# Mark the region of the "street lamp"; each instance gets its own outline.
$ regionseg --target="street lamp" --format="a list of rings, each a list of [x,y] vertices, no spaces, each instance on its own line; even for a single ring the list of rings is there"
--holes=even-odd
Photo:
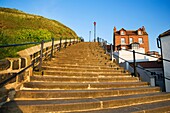
[[[94,42],[96,42],[96,22],[94,22]]]

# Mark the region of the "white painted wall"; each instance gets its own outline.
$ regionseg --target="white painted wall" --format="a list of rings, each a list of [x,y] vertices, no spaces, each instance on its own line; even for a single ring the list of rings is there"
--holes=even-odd
[[[163,59],[167,59],[170,60],[170,36],[167,36],[159,38],[161,39],[162,51]],[[163,60],[164,71],[164,75],[165,77],[170,79],[170,62],[164,61]],[[165,79],[165,82],[166,92],[170,92],[170,80]]]
[[[130,49],[130,51],[123,50],[117,51],[114,52],[115,57],[118,63],[122,63],[125,62],[125,61],[115,56],[118,56],[128,61],[129,62],[133,62],[133,52],[129,52],[133,50]],[[147,61],[155,61],[159,59],[148,56],[135,53],[137,54],[135,54],[136,60],[136,62]],[[135,51],[136,52],[145,53],[145,50],[142,48],[138,48],[140,49],[134,49]]]

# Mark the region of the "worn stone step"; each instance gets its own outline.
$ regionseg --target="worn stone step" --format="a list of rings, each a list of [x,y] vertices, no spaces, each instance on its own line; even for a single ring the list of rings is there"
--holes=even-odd
[[[58,74],[46,74],[45,72],[45,74],[41,72],[34,72],[34,76],[43,76],[47,77],[45,76],[56,77],[71,77],[86,78],[90,77],[93,78],[110,78],[114,77],[119,78],[131,78],[132,76],[128,74],[123,75],[125,74],[114,74],[116,75],[110,74],[76,74],[72,73]]]
[[[84,48],[80,47],[82,48],[78,50],[77,48],[73,48],[69,47],[71,48],[67,48],[63,51],[61,51],[55,54],[57,54],[62,53],[60,54],[65,53],[69,53],[71,49],[72,50],[76,51],[72,54],[77,53],[87,54],[90,53],[103,53],[104,55],[105,52],[102,48],[98,47],[97,47],[94,49],[90,48],[92,49],[88,48]]]
[[[113,72],[117,71],[117,72],[121,71],[121,72],[125,70],[122,68],[115,68],[117,67],[113,68],[115,67],[111,68],[106,69],[108,68],[104,69],[96,68],[83,68],[75,67],[77,68],[73,67],[75,68],[69,67],[64,67],[50,66],[42,66],[43,70],[52,70],[59,71],[63,71],[67,70],[68,71],[72,71],[81,72],[79,71],[86,72]]]
[[[87,83],[59,83],[53,82],[55,83],[51,82],[27,82],[29,83],[25,83],[24,82],[23,87],[27,88],[42,89],[56,89],[71,90],[78,89],[76,90],[85,89],[104,89],[119,88],[128,88],[143,87],[148,86],[148,83],[146,82],[129,82],[131,83],[125,82],[121,82],[105,83],[106,82],[100,83],[89,83],[91,82]]]
[[[34,99],[38,99],[40,100],[45,99],[49,100],[47,99],[67,99],[90,98],[108,97],[111,96],[120,96],[136,94],[140,94],[155,93],[160,91],[160,88],[156,87],[140,87],[138,88],[130,88],[126,89],[124,88],[104,90],[23,90],[17,91],[16,95],[15,96],[16,100],[24,99],[24,98]]]
[[[69,72],[83,72],[81,73],[85,72],[89,72],[88,73],[92,72],[100,74],[103,73],[111,73],[113,74],[118,73],[129,73],[126,71],[123,70],[125,69],[116,69],[118,68],[111,69],[107,70],[109,69],[92,69],[78,68],[77,69],[71,68],[57,68],[50,66],[52,67],[43,67],[43,70],[46,71],[51,71],[64,72],[62,71]]]
[[[96,65],[102,66],[106,66],[107,64],[107,62],[74,62],[70,61],[64,62],[60,61],[62,62],[59,61],[58,62],[54,62],[54,63],[61,64],[67,64],[80,65],[89,65],[98,66]]]
[[[67,58],[65,57],[70,58],[69,56],[71,56],[71,55],[77,58],[90,58],[95,60],[95,58],[100,57],[98,58],[107,57],[109,56],[107,55],[102,54],[101,56],[101,53],[80,53],[82,52],[77,53],[73,52],[75,53],[71,53],[67,54],[69,53],[65,51],[66,52],[55,54],[57,55],[53,58],[64,58],[62,57]]]
[[[139,105],[147,103],[152,103],[170,100],[170,94],[158,93],[151,93],[147,94],[132,95],[124,96],[110,97],[92,98],[86,99],[82,99],[66,100],[68,99],[62,100],[18,100],[12,101],[2,106],[2,110],[3,108],[4,110],[7,105],[6,112],[7,112],[11,110],[14,112],[18,110],[22,110],[24,113],[41,112],[69,112],[82,111],[97,110],[101,110],[111,108],[125,107],[126,106]],[[19,107],[16,107],[17,106]]]
[[[73,76],[77,77],[75,76],[80,77],[116,77],[114,76],[119,77],[130,77],[132,76],[128,73],[121,72],[123,73],[120,72],[110,73],[99,72],[101,73],[95,72],[75,72],[67,71],[69,72],[65,71],[55,71],[45,70],[42,72],[34,72],[35,75],[40,75],[45,76],[43,75],[47,76],[50,75],[50,76],[54,75],[52,76]]]
[[[58,57],[60,58],[56,57],[58,58],[53,58],[52,57],[51,62],[64,61],[72,61],[76,62],[80,61],[84,61],[87,62],[85,61],[96,62],[106,62],[102,59],[104,58],[97,58],[83,57],[78,57],[77,59],[75,56],[73,60],[73,57],[60,57],[62,58]]]
[[[69,59],[71,60],[67,59],[65,60],[61,59],[57,59],[51,62],[56,63],[76,63],[74,62],[79,63],[89,63],[87,64],[92,63],[98,63],[96,64],[100,63],[98,64],[103,63],[108,63],[108,61],[102,60],[103,59],[99,60],[98,59],[96,60],[91,60],[85,59],[81,59],[77,60],[79,59],[73,60]]]
[[[124,70],[124,69],[116,65],[111,67],[112,66],[97,66],[83,65],[79,66],[81,65],[66,64],[61,64],[59,65],[55,63],[55,64],[44,63],[42,67],[45,67],[43,66],[48,67],[46,66],[50,67],[63,68],[76,68],[80,69],[84,68],[89,69],[110,69],[108,70],[113,69],[119,70],[120,69]]]
[[[32,81],[46,81],[57,82],[61,83],[60,82],[64,83],[62,82],[80,83],[95,82],[137,82],[140,80],[136,77],[105,77],[107,78],[103,77],[82,77],[66,76],[42,76],[38,75],[40,76],[31,76],[30,79]]]
[[[53,66],[57,67],[55,66],[60,67],[64,68],[63,67],[65,68],[66,67],[69,68],[67,67],[78,68],[88,68],[95,69],[93,68],[102,69],[106,69],[110,68],[108,69],[114,68],[121,69],[119,68],[124,69],[120,67],[114,64],[115,65],[103,65],[105,66],[101,65],[100,66],[98,65],[94,66],[96,65],[87,65],[83,64],[85,65],[70,64],[64,64],[50,63],[43,63],[43,66]]]
[[[66,75],[70,74],[79,75],[90,75],[88,76],[93,75],[103,75],[107,76],[110,75],[108,76],[114,75],[112,76],[116,75],[120,75],[121,74],[125,75],[129,75],[131,74],[125,71],[121,71],[109,72],[95,72],[81,71],[80,72],[75,70],[65,70],[61,71],[53,70],[44,70],[44,74],[48,74],[46,75],[50,74],[51,76],[51,74],[62,75],[60,74]]]
[[[132,113],[169,113],[170,112],[170,108],[170,103],[168,103],[169,105],[163,106],[164,107],[159,107],[151,109],[147,109],[135,112]]]
[[[74,50],[66,50],[68,51],[64,50],[66,51],[62,51],[55,54],[57,56],[65,56],[69,55],[67,56],[72,55],[81,57],[86,56],[86,57],[91,56],[97,56],[95,55],[100,56],[109,56],[106,54],[103,53],[105,52],[98,52],[94,50],[90,51],[86,51]],[[70,51],[75,51],[71,53]]]
[[[170,109],[170,100],[163,100],[165,101],[161,101],[150,103],[141,104],[137,105],[133,105],[125,107],[116,108],[102,109],[95,110],[85,111],[74,111],[74,113],[169,113]]]
[[[75,65],[80,65],[78,66],[84,65],[97,66],[106,66],[108,64],[106,63],[91,63],[85,62],[87,63],[77,62],[72,63],[68,62],[55,62],[55,64],[62,65],[66,65],[70,64]]]

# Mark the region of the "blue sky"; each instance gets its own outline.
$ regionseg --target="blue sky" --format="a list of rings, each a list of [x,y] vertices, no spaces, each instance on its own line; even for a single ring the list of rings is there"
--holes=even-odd
[[[93,36],[93,22],[96,21],[97,23],[97,37],[100,37],[106,39],[110,42],[112,42],[113,34],[113,28],[115,25],[118,30],[122,28],[129,30],[135,30],[145,25],[146,30],[149,34],[149,38],[150,50],[154,50],[158,51],[156,43],[156,39],[160,33],[170,29],[170,0],[0,0],[0,6],[2,7],[15,8],[23,11],[29,13],[43,16],[52,19],[54,19],[64,24],[74,30],[79,36],[83,37],[87,42],[89,39],[89,31],[92,31],[92,38]]]

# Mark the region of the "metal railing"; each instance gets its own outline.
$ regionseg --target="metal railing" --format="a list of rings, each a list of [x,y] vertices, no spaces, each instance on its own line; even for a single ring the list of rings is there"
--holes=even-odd
[[[0,88],[4,86],[4,85],[8,83],[15,78],[16,80],[15,82],[19,81],[17,79],[17,77],[21,74],[26,73],[27,70],[29,70],[28,75],[29,76],[35,68],[38,68],[38,71],[41,71],[41,68],[44,60],[49,59],[51,59],[56,51],[60,51],[62,49],[60,48],[65,48],[73,44],[79,43],[82,39],[78,38],[70,39],[72,38],[67,39],[69,38],[62,39],[61,37],[59,40],[55,40],[53,37],[51,40],[43,40],[40,42],[32,42],[20,44],[1,45],[0,48],[4,48],[11,47],[21,46],[33,44],[39,44],[39,45],[31,47],[33,50],[39,48],[39,50],[35,50],[35,52],[28,54],[27,58],[27,62],[25,66],[17,71],[12,72],[12,70],[5,72],[7,73],[11,73],[12,75],[8,78],[4,80],[3,79],[1,83],[0,81]],[[28,52],[30,48],[28,48],[19,52],[24,53],[24,51]],[[23,56],[21,55],[20,55],[21,57]],[[3,74],[2,72],[1,74]]]
[[[119,56],[120,55],[113,54],[113,45],[109,43],[105,40],[100,38],[97,38],[98,43],[99,43],[106,52],[104,53],[109,54],[110,54],[112,62],[114,60],[115,60],[116,57],[122,59],[124,61],[126,62],[124,63],[132,63],[133,65],[133,72],[135,73],[132,73],[132,76],[140,77],[138,75],[137,68],[141,69],[147,72],[149,72],[152,77],[150,78],[155,78],[155,75],[162,77],[162,79],[165,79],[170,80],[170,78],[164,77],[166,76],[161,76],[161,74],[158,74],[154,72],[147,69],[141,67],[137,65],[136,60],[136,54],[138,54],[154,58],[157,58],[158,60],[158,57],[142,53],[138,52],[134,51],[136,50],[131,50],[121,49],[129,52],[131,52],[133,55],[133,61],[131,62],[127,60],[126,59]],[[159,60],[164,61],[170,62],[170,60],[161,58],[159,58]],[[108,50],[108,46],[110,46],[110,50]]]

